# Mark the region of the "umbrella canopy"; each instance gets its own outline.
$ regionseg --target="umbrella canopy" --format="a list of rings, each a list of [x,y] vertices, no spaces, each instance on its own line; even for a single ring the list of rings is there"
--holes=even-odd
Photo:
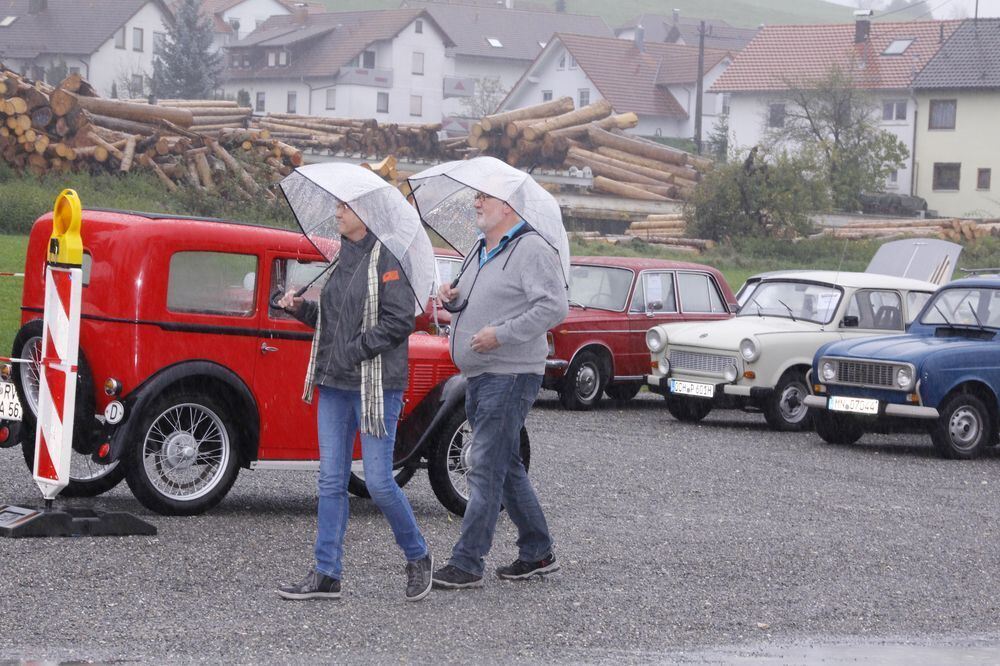
[[[369,170],[359,166],[341,163],[321,163],[300,167],[281,181],[280,186],[303,232],[317,249],[330,261],[334,260],[340,239],[337,220],[334,215],[337,205],[342,202],[348,205],[382,244],[399,262],[414,293],[416,314],[422,312],[432,291],[436,274],[435,261],[431,244],[417,212],[396,188]]]
[[[504,201],[530,226],[558,252],[563,269],[564,279],[568,282],[570,257],[568,239],[562,220],[560,208],[553,196],[542,188],[529,174],[493,157],[479,157],[469,160],[446,162],[417,173],[408,179],[421,219],[459,252],[466,256],[475,246],[480,234],[475,225],[474,197],[477,191]]]

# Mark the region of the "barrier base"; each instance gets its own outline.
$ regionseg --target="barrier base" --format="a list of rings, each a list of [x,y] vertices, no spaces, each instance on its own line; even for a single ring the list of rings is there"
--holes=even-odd
[[[39,509],[0,504],[0,537],[15,538],[40,537],[117,536],[152,536],[157,534],[156,526],[146,522],[131,514],[122,512],[112,512],[104,513],[85,508]]]

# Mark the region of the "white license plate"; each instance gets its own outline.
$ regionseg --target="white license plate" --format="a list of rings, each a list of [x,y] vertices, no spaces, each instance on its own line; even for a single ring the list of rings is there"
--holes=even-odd
[[[671,379],[669,381],[669,388],[671,393],[710,398],[714,397],[715,386],[712,384],[706,384],[682,381]]]
[[[18,421],[22,421],[22,408],[14,384],[5,382],[0,383],[0,419]]]
[[[828,400],[828,408],[832,411],[850,412],[864,414],[877,415],[879,412],[879,400],[872,399],[838,396],[831,396]]]

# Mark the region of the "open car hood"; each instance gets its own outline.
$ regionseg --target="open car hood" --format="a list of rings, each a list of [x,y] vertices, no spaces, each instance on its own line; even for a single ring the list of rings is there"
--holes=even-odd
[[[949,281],[956,268],[958,260],[963,248],[958,244],[940,239],[916,238],[888,242],[881,245],[871,260],[865,272],[924,280],[942,285]]]

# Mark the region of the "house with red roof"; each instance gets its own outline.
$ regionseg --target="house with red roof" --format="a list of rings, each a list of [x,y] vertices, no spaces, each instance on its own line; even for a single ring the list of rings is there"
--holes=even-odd
[[[366,11],[313,13],[299,12],[284,16],[272,16],[245,38],[227,46],[222,83],[224,94],[235,97],[242,89],[249,93],[255,113],[285,113],[333,117],[374,118],[381,122],[440,123],[447,77],[453,76],[453,61],[445,53],[455,43],[424,9],[397,9]]]
[[[297,11],[316,12],[325,11],[325,6],[302,0],[201,0],[201,13],[211,21],[214,33],[213,46],[218,50],[247,36],[272,16],[292,14]],[[171,6],[174,12],[184,0],[173,0]]]
[[[616,113],[635,112],[639,118],[639,125],[630,131],[641,135],[692,138],[694,133],[697,82],[700,74],[705,91],[719,78],[731,61],[731,54],[726,50],[706,49],[703,70],[698,74],[698,47],[666,43],[645,42],[640,38],[629,40],[559,33],[552,36],[542,51],[501,104],[498,111],[512,110],[565,96],[573,97],[577,108],[603,99],[609,101]],[[703,102],[703,137],[710,133],[716,120],[723,111],[721,94],[705,94]]]
[[[860,16],[854,24],[764,26],[712,85],[709,92],[728,96],[729,128],[733,146],[745,148],[766,142],[769,130],[783,127],[791,90],[806,88],[812,83],[823,80],[834,66],[852,75],[855,85],[869,93],[882,127],[891,132],[907,146],[910,156],[903,167],[888,177],[886,189],[906,195],[913,192],[913,161],[915,128],[920,121],[913,86],[914,78],[936,54],[959,25],[960,21],[877,22],[870,16]]]

